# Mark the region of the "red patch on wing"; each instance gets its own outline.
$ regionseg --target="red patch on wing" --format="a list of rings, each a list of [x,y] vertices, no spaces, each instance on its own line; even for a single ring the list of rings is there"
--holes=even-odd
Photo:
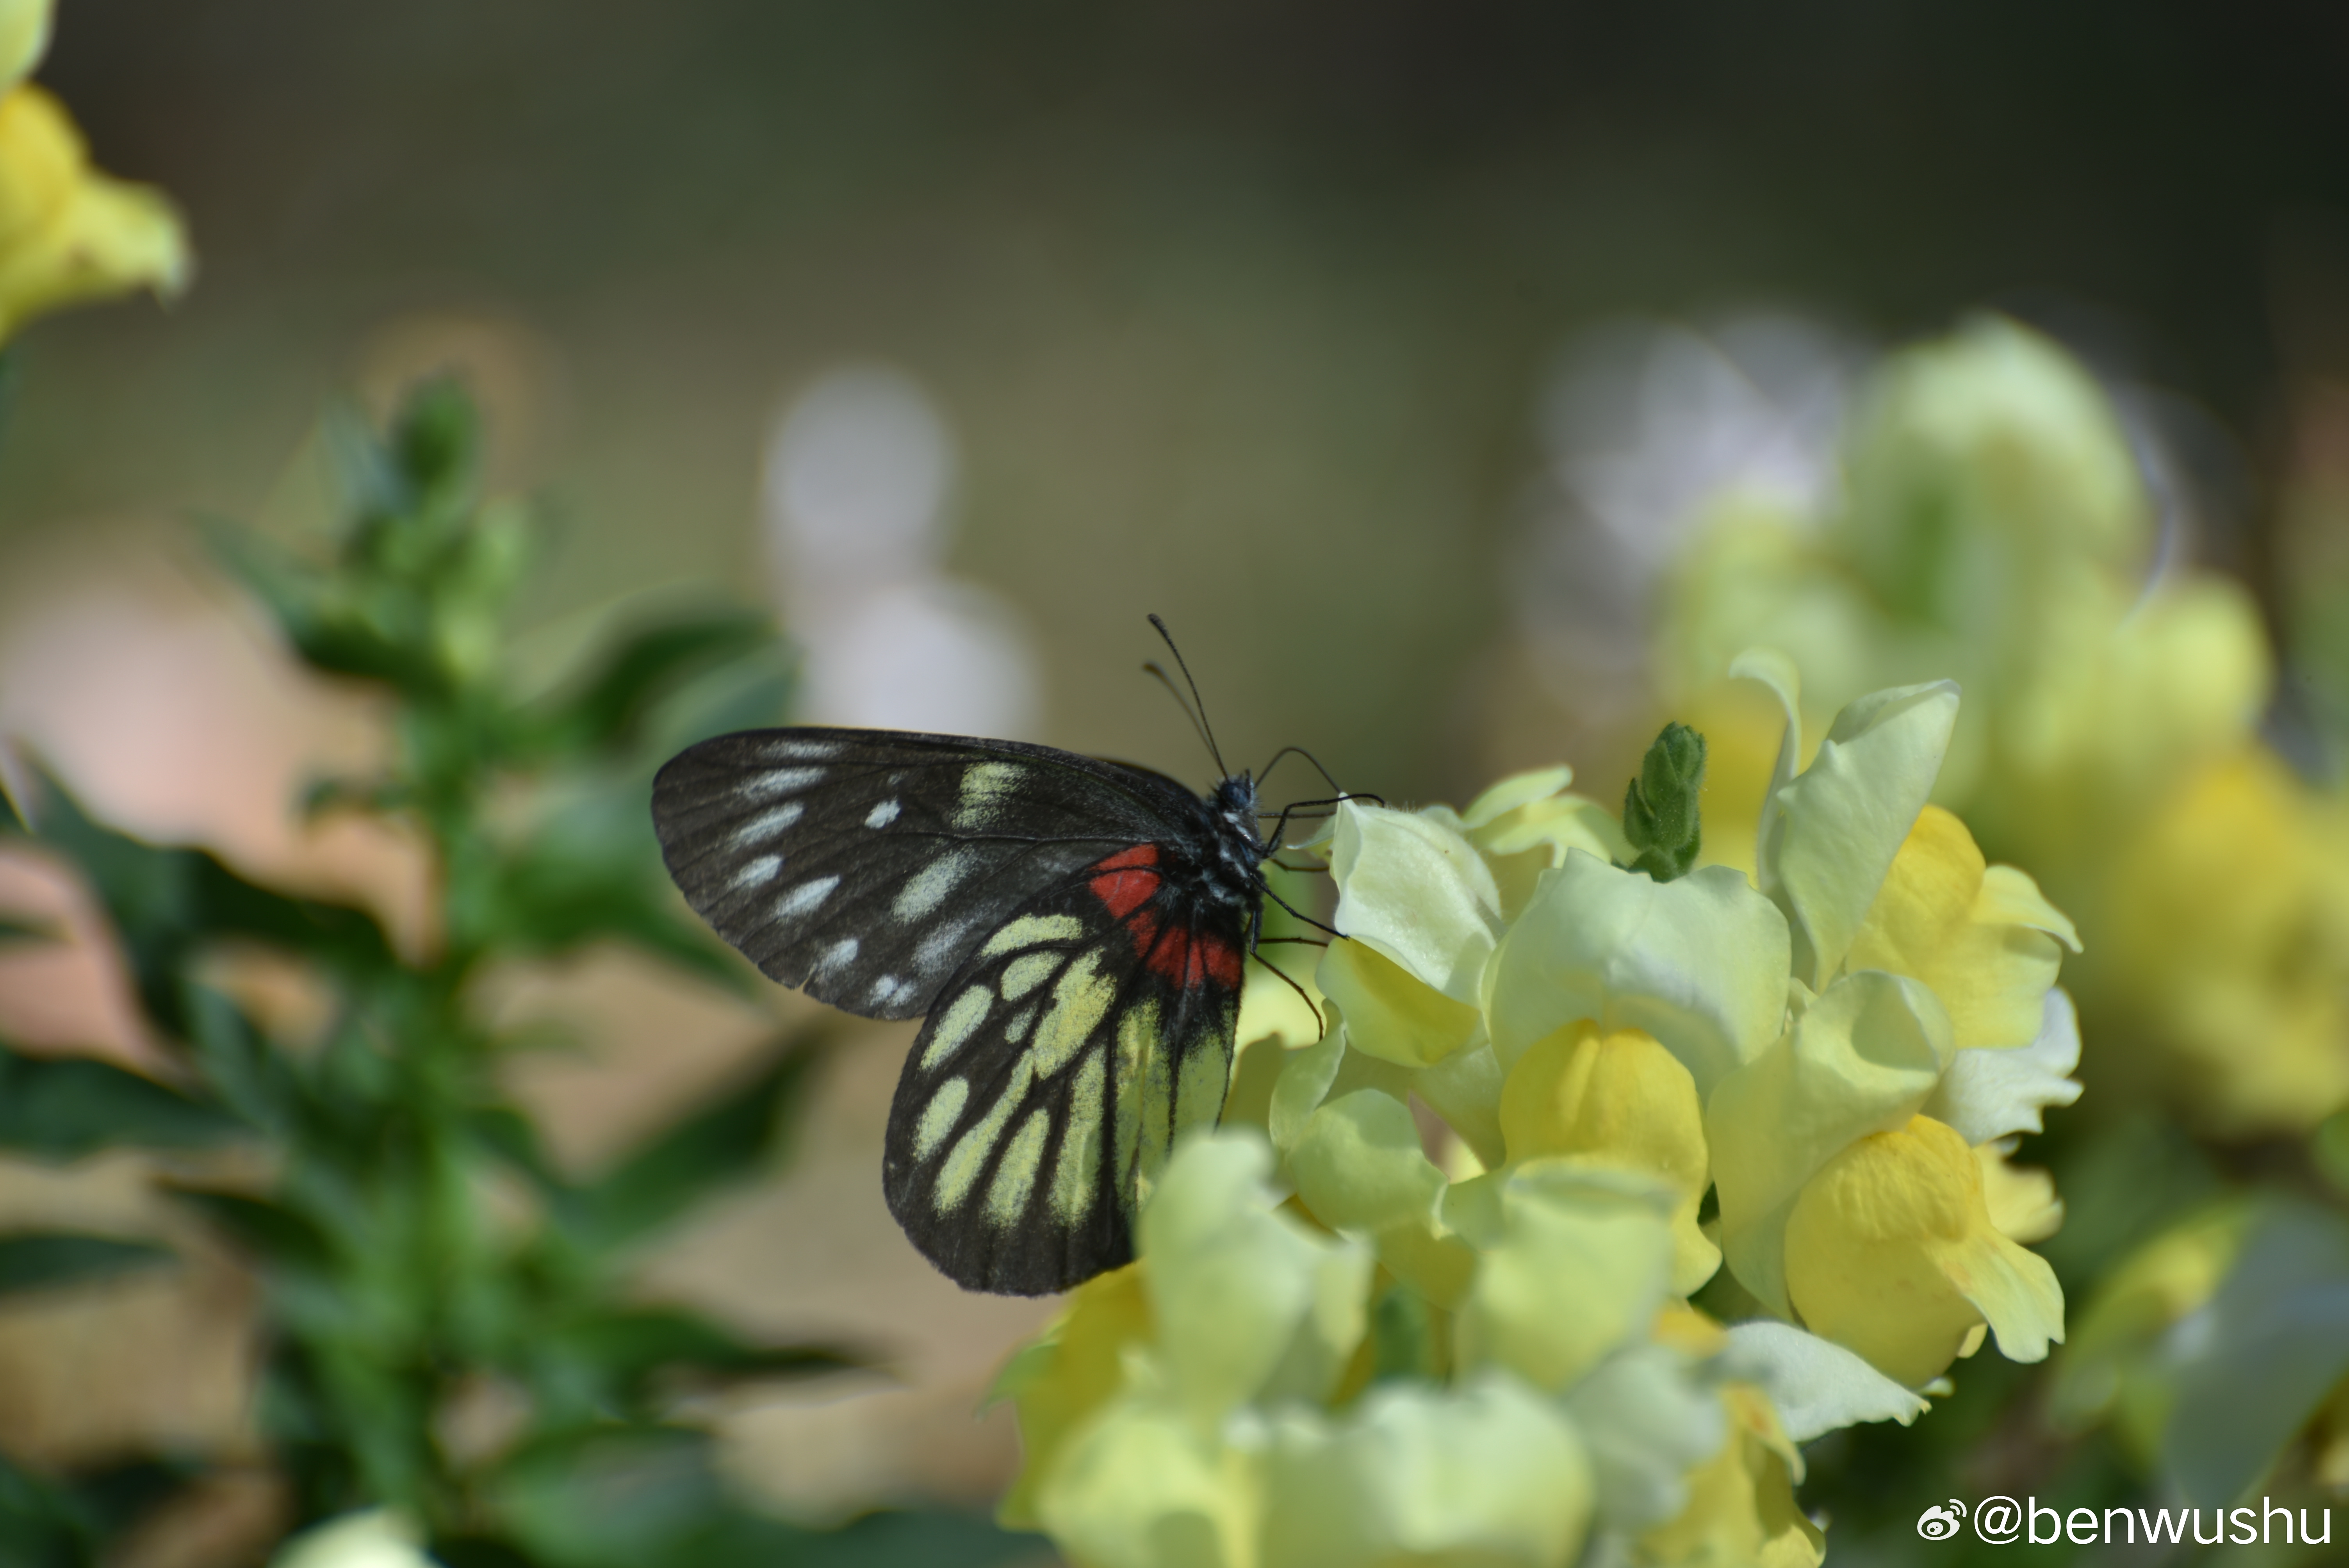
[[[1227,988],[1238,988],[1244,976],[1241,954],[1232,944],[1211,934],[1194,938],[1189,932],[1171,927],[1148,953],[1147,967],[1186,989],[1211,978]],[[1136,930],[1138,948],[1143,945],[1142,931]]]
[[[1233,944],[1212,934],[1195,938],[1185,928],[1162,926],[1156,916],[1140,907],[1156,893],[1162,878],[1154,868],[1160,859],[1157,845],[1143,842],[1096,863],[1088,885],[1116,919],[1124,921],[1147,969],[1186,989],[1210,979],[1230,989],[1240,986],[1244,974],[1242,954]]]
[[[1123,920],[1155,893],[1162,879],[1153,868],[1159,860],[1158,847],[1153,843],[1141,843],[1097,862],[1089,887],[1109,910],[1112,917]]]

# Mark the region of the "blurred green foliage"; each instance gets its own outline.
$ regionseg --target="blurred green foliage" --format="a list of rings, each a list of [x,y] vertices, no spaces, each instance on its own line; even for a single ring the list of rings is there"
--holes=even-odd
[[[777,1037],[754,1072],[591,1181],[560,1173],[498,1081],[499,1062],[524,1041],[485,1022],[477,983],[490,965],[624,942],[721,985],[758,982],[685,917],[661,873],[645,811],[653,768],[678,745],[775,715],[788,694],[788,672],[763,617],[726,610],[673,616],[618,636],[573,679],[526,696],[504,673],[505,609],[541,547],[529,513],[476,499],[477,420],[464,395],[442,382],[417,391],[385,437],[338,425],[351,500],[348,521],[318,560],[222,530],[217,549],[309,665],[387,690],[395,711],[393,757],[380,776],[318,783],[306,810],[392,815],[416,827],[429,854],[434,927],[420,955],[402,952],[368,912],[292,896],[244,879],[205,851],[145,844],[95,820],[52,779],[9,824],[76,868],[112,921],[146,1017],[178,1055],[170,1085],[90,1059],[37,1058],[0,1048],[0,1150],[55,1162],[122,1145],[172,1151],[243,1146],[252,1159],[175,1166],[174,1192],[248,1256],[264,1284],[267,1345],[259,1419],[303,1524],[357,1507],[393,1504],[420,1521],[448,1563],[635,1568],[670,1563],[995,1561],[1025,1542],[960,1516],[882,1515],[826,1535],[759,1516],[730,1498],[711,1468],[706,1435],[665,1415],[674,1393],[729,1379],[823,1374],[854,1364],[837,1346],[758,1343],[694,1312],[631,1301],[626,1271],[639,1248],[699,1202],[781,1159],[825,1040],[807,1032]],[[189,1460],[75,1479],[0,1470],[0,1564],[67,1568],[100,1562],[109,1538],[202,1463]],[[199,974],[205,957],[232,940],[299,960],[333,997],[323,1037],[295,1049]],[[111,1237],[43,1233],[0,1237],[0,1292],[64,1289],[167,1259],[151,1243]],[[473,1454],[443,1440],[451,1405],[488,1388],[516,1411],[512,1436]],[[519,1194],[520,1220],[493,1213],[491,1194]]]

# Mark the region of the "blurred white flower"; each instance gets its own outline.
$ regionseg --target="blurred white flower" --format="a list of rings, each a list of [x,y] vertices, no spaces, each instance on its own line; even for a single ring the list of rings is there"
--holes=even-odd
[[[1866,356],[1860,346],[1824,325],[1791,315],[1756,315],[1730,319],[1708,330],[1660,320],[1625,319],[1593,327],[1569,345],[1537,416],[1546,462],[1522,548],[1507,573],[1521,628],[1543,655],[1537,663],[1572,683],[1571,700],[1586,707],[1592,699],[1591,675],[1635,676],[1643,661],[1654,579],[1672,562],[1707,507],[1730,491],[1760,500],[1797,519],[1816,518],[1834,500],[1838,481],[1836,444],[1852,380]],[[1630,702],[1642,701],[1632,680],[1616,683]]]
[[[440,1568],[439,1563],[422,1549],[420,1532],[408,1517],[391,1509],[379,1509],[332,1518],[291,1539],[273,1559],[272,1568]]]
[[[814,722],[1018,738],[1037,732],[1041,704],[1030,642],[1016,610],[998,595],[945,572],[958,459],[952,433],[920,385],[901,371],[862,364],[832,370],[810,384],[780,419],[768,444],[762,493],[765,528],[778,595],[790,631],[806,654],[801,716]]]

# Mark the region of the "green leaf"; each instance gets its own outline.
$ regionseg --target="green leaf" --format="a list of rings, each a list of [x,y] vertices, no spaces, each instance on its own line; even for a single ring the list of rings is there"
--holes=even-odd
[[[88,1058],[47,1058],[22,1055],[0,1043],[0,1147],[57,1161],[79,1159],[102,1148],[128,1144],[156,1148],[203,1147],[233,1139],[245,1130],[233,1117],[153,1080],[109,1064]]]
[[[647,1376],[670,1367],[740,1376],[815,1376],[866,1365],[865,1360],[837,1349],[813,1346],[759,1346],[744,1340],[730,1330],[699,1315],[676,1309],[648,1308],[600,1313],[555,1328],[547,1337],[548,1352],[587,1364],[616,1388],[632,1393]]]
[[[719,1094],[704,1109],[649,1142],[602,1180],[572,1193],[563,1205],[573,1236],[592,1251],[622,1246],[667,1222],[726,1185],[745,1180],[778,1156],[788,1136],[786,1129],[829,1047],[819,1037],[808,1036],[792,1042],[747,1082]]]
[[[171,1251],[156,1243],[69,1233],[23,1233],[0,1236],[0,1296],[94,1283],[123,1274],[174,1261]]]
[[[326,573],[266,540],[240,530],[208,528],[207,542],[212,553],[228,573],[259,600],[296,655],[314,668],[331,674],[383,682],[412,695],[437,696],[445,692],[446,676],[420,637],[391,634],[381,623],[385,617],[367,615]]]
[[[643,627],[622,637],[575,694],[556,703],[539,721],[538,746],[546,752],[559,755],[592,748],[626,746],[637,739],[653,711],[686,682],[705,672],[765,650],[776,638],[771,617],[763,613],[729,609],[708,612]]]
[[[191,1479],[191,1466],[141,1459],[64,1480],[19,1468],[0,1454],[0,1564],[7,1568],[98,1568],[113,1558],[105,1550],[109,1541],[133,1526],[167,1495]]]
[[[107,828],[91,819],[55,779],[42,772],[43,801],[36,821],[42,841],[67,857],[84,874],[108,912],[125,950],[143,1007],[168,1033],[183,1037],[189,1030],[181,982],[200,945],[227,936],[245,937],[307,957],[347,977],[379,973],[397,966],[388,943],[373,918],[360,910],[285,896],[247,882],[204,851],[157,846]]]
[[[243,1194],[174,1184],[166,1190],[198,1210],[241,1245],[253,1253],[263,1265],[318,1275],[328,1273],[335,1264],[334,1243],[309,1218],[277,1203]]]
[[[59,939],[60,934],[54,928],[0,917],[0,943],[14,941],[54,942]]]
[[[492,1489],[494,1512],[525,1556],[553,1568],[687,1568],[698,1536],[729,1508],[724,1485],[710,1464],[708,1437],[678,1428],[634,1426],[593,1428],[542,1438],[510,1457]]]
[[[1699,732],[1675,722],[1667,724],[1646,753],[1640,774],[1628,786],[1622,819],[1624,833],[1638,853],[1629,869],[1648,872],[1656,882],[1668,882],[1688,873],[1702,849],[1700,799],[1705,766],[1705,741]]]
[[[180,1010],[194,1056],[208,1086],[232,1111],[256,1127],[276,1130],[290,1113],[296,1090],[287,1061],[264,1041],[251,1023],[226,995],[190,982],[180,988]]]
[[[2231,1273],[2205,1308],[2198,1330],[2175,1353],[2176,1399],[2163,1439],[2164,1461],[2189,1503],[2224,1507],[2240,1501],[2349,1370],[2349,1220],[2310,1204],[2285,1203],[2248,1239]]]

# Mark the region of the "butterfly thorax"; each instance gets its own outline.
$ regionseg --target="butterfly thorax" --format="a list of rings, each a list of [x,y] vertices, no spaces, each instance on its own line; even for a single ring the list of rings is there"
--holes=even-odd
[[[1257,836],[1257,788],[1251,777],[1245,772],[1223,778],[1212,797],[1201,801],[1206,835],[1213,846],[1212,858],[1204,857],[1201,868],[1207,894],[1219,903],[1252,909],[1260,894],[1263,883],[1259,868],[1267,851]]]

